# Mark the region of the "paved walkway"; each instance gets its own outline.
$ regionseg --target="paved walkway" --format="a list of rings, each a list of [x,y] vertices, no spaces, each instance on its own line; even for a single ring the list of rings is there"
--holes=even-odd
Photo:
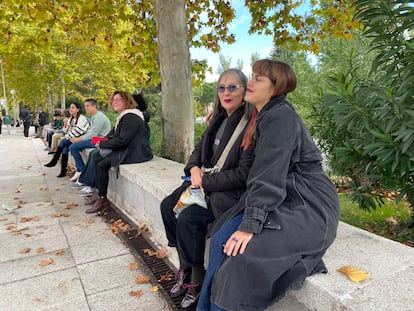
[[[144,270],[131,270],[130,266],[135,260],[129,251],[112,232],[99,216],[85,214],[84,199],[76,195],[76,190],[71,188],[69,178],[57,178],[60,169],[59,164],[54,169],[42,166],[50,160],[40,139],[24,138],[21,128],[11,130],[11,135],[7,135],[8,131],[3,125],[3,135],[0,139],[0,311],[60,310],[75,311],[97,310],[102,311],[127,310],[168,310],[168,306],[159,293],[151,290],[153,286],[149,283],[135,284],[135,278],[146,275]],[[131,292],[142,293],[140,297],[130,295]]]

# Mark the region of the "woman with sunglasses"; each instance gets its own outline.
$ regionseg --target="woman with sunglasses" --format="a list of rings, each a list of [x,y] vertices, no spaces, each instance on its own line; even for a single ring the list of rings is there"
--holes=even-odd
[[[197,310],[263,310],[283,298],[288,290],[301,288],[306,277],[316,273],[326,272],[322,257],[335,238],[339,219],[339,204],[335,186],[323,172],[321,164],[321,154],[311,137],[305,125],[285,96],[296,88],[296,77],[290,66],[282,62],[265,59],[257,61],[252,68],[253,75],[247,86],[245,100],[253,104],[258,112],[254,127],[255,133],[255,159],[250,171],[247,182],[247,190],[239,202],[216,223],[211,241],[210,258],[206,276]],[[251,140],[252,136],[247,135],[246,139]]]
[[[162,201],[161,206],[161,211],[169,246],[177,248],[180,264],[180,268],[176,275],[176,283],[169,292],[174,299],[185,294],[180,306],[184,310],[193,308],[197,301],[204,275],[204,260],[205,242],[208,225],[221,215],[228,208],[232,207],[239,199],[246,188],[246,180],[253,158],[252,148],[242,144],[242,139],[249,120],[251,119],[252,107],[243,100],[245,94],[247,79],[239,69],[230,69],[221,74],[219,78],[213,116],[199,143],[195,147],[184,169],[185,175],[190,179]],[[173,211],[182,192],[190,185],[203,188],[207,198],[207,209],[197,205],[191,205],[179,213],[177,218]],[[225,160],[219,171],[217,165],[228,144],[230,148]],[[233,144],[229,143],[233,135],[235,140]]]

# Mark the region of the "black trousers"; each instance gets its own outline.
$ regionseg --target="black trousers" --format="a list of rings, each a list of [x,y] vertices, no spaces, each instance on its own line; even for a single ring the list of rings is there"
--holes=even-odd
[[[23,132],[25,137],[28,137],[29,135],[30,122],[23,122],[23,126],[24,126]]]
[[[178,219],[174,216],[173,209],[185,187],[181,187],[164,199],[161,203],[161,212],[169,246],[176,247],[181,261],[180,264],[182,268],[186,268],[203,265],[204,261],[205,243],[206,236],[209,224],[215,220],[210,208],[206,209],[197,205],[192,205],[183,210],[179,215]]]
[[[109,170],[111,167],[111,157],[108,157],[104,158],[100,157],[101,158],[98,158],[95,164],[96,178],[98,192],[99,196],[103,196],[106,197],[109,180]]]

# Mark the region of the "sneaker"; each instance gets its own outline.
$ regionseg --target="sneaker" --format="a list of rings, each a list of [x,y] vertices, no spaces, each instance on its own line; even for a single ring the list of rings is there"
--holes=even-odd
[[[48,147],[44,148],[44,151],[50,151],[50,149],[51,148]]]
[[[170,291],[170,295],[172,298],[176,298],[183,295],[187,292],[187,288],[184,288],[184,284],[189,283],[191,279],[191,269],[184,270],[180,269],[176,272],[176,273],[174,278],[176,283],[173,286]]]
[[[77,192],[77,195],[82,196],[89,196],[93,195],[94,191],[95,190],[88,186],[85,187],[80,190],[82,191]]]
[[[183,287],[187,289],[187,293],[186,294],[181,302],[181,310],[185,311],[193,309],[197,304],[200,295],[201,289],[201,285],[199,284],[184,284]]]
[[[74,182],[71,184],[72,189],[73,188],[79,188],[84,187],[84,184],[78,181]]]

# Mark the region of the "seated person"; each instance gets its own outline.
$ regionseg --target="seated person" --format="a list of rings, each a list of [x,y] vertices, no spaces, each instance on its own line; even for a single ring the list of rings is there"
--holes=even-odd
[[[75,175],[69,180],[76,181],[79,177],[85,165],[82,158],[80,152],[87,148],[95,148],[95,145],[91,142],[92,137],[99,136],[103,137],[109,133],[111,129],[110,120],[105,114],[98,110],[98,104],[95,99],[90,98],[85,100],[85,110],[87,114],[91,116],[90,123],[90,127],[85,134],[79,137],[75,137],[70,140],[72,143],[69,148],[69,150],[75,162],[76,170]]]
[[[189,309],[196,304],[203,280],[204,274],[204,262],[205,242],[208,225],[229,208],[236,204],[246,188],[246,181],[253,159],[252,147],[242,145],[243,134],[251,117],[252,106],[244,101],[247,79],[239,69],[230,69],[221,74],[218,81],[214,112],[209,125],[194,150],[184,170],[186,176],[191,176],[191,182],[186,182],[161,202],[161,211],[169,246],[176,247],[179,256],[180,266],[176,276],[176,283],[170,291],[171,296],[175,298],[185,294],[181,303],[181,309]],[[207,197],[207,209],[196,205],[191,205],[187,207],[176,216],[173,209],[182,193],[190,185],[197,187],[202,187]]]
[[[53,118],[53,122],[50,124],[50,128],[47,129],[46,139],[47,143],[47,148],[46,146],[45,150],[50,152],[51,150],[52,138],[55,133],[63,128],[63,121],[62,116],[59,109],[54,112]]]
[[[115,91],[110,98],[109,102],[113,109],[118,115],[115,126],[107,136],[108,140],[99,141],[96,145],[100,150],[100,155],[95,159],[96,183],[99,197],[94,206],[86,210],[86,213],[97,213],[107,208],[110,204],[107,198],[107,190],[109,179],[109,169],[114,166],[118,172],[120,164],[140,163],[151,160],[153,157],[147,136],[148,136],[147,129],[142,112],[136,108],[137,104],[128,92],[120,91]]]
[[[87,118],[82,114],[82,106],[78,103],[72,103],[70,106],[70,112],[71,116],[69,120],[69,124],[64,137],[60,140],[58,148],[51,161],[43,166],[50,167],[54,167],[62,154],[61,169],[61,173],[56,177],[62,177],[66,176],[67,170],[68,158],[69,146],[73,143],[71,143],[70,139],[75,137],[79,137],[85,134],[89,127],[89,122]]]

